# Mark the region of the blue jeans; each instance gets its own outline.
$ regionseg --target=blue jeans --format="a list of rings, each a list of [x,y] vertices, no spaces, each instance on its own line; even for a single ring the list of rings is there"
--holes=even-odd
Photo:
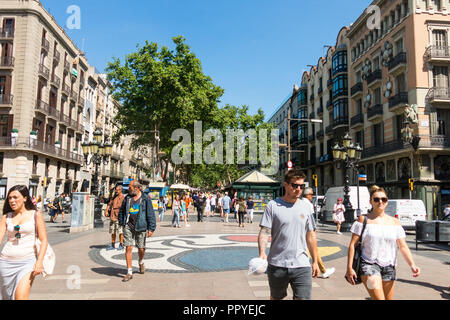
[[[173,226],[176,219],[177,225],[178,227],[179,225],[179,218],[180,220],[179,210],[175,209],[174,212],[173,218],[172,220],[172,224]]]
[[[159,217],[160,221],[163,221],[164,217],[164,212],[165,214],[164,209],[159,209]]]

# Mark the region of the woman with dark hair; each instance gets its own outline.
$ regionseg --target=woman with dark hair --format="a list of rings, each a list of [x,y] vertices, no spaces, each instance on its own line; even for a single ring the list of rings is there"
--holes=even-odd
[[[48,243],[44,219],[41,212],[37,211],[30,197],[28,188],[25,186],[15,186],[9,190],[3,209],[3,216],[0,222],[0,243],[7,232],[7,241],[0,255],[0,276],[3,280],[2,293],[3,300],[28,300],[30,291],[34,280],[37,275],[42,274],[44,270],[43,263]],[[39,256],[36,255],[35,244],[37,236],[41,242],[41,246],[39,252]]]
[[[393,300],[396,275],[397,255],[399,250],[410,267],[413,277],[418,277],[420,274],[420,270],[415,264],[406,242],[406,234],[398,219],[392,217],[384,212],[388,203],[388,197],[386,191],[382,188],[375,186],[370,189],[370,202],[372,206],[372,211],[366,216],[362,216],[353,225],[351,229],[353,235],[348,252],[348,260],[346,278],[350,284],[355,285],[356,273],[352,266],[355,252],[355,247],[361,237],[361,278],[372,300]]]

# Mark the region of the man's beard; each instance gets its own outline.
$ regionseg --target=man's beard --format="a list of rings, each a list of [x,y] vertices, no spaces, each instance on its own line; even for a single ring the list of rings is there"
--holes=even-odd
[[[136,196],[137,194],[137,192],[135,191],[129,191],[129,195],[132,196]]]

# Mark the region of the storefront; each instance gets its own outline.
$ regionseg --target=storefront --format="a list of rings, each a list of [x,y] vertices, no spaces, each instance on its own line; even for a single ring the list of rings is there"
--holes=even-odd
[[[155,183],[152,183],[145,189],[145,193],[151,197],[154,210],[158,210],[158,202],[160,197],[166,195],[169,189],[164,182]]]
[[[256,213],[263,213],[266,206],[270,201],[276,199],[277,195],[279,197],[280,183],[255,170],[247,174],[239,179],[233,183],[232,188],[237,193],[237,197],[247,199],[251,197],[255,204],[254,211]]]

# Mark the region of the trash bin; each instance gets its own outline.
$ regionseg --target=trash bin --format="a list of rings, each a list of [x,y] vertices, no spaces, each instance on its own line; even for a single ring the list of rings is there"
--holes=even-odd
[[[450,222],[446,221],[439,221],[438,224],[438,237],[437,241],[442,242],[450,242]]]
[[[437,241],[436,232],[436,227],[437,221],[416,221],[416,241],[433,242]]]

